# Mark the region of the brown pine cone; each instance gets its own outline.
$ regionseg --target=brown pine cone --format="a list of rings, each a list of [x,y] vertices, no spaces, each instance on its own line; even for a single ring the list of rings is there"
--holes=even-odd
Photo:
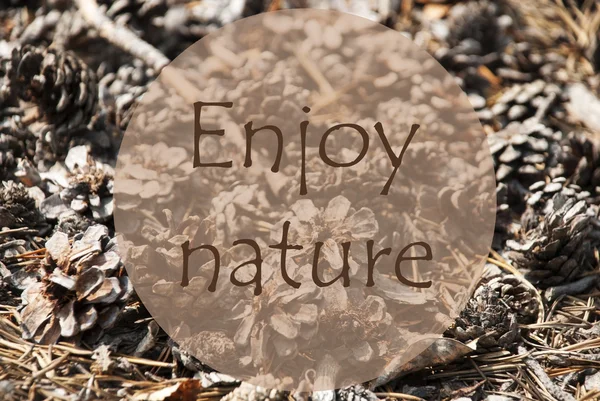
[[[36,250],[35,241],[42,240],[36,235],[44,235],[50,228],[37,206],[35,199],[36,195],[43,196],[42,192],[37,188],[29,189],[22,184],[11,181],[5,181],[0,184],[0,231],[5,231],[0,237],[0,277],[10,274],[9,270],[1,271],[5,263],[10,269],[14,257],[23,253]]]
[[[18,174],[18,164],[23,159],[32,159],[35,154],[36,142],[36,137],[29,129],[19,126],[14,119],[6,119],[0,125],[0,180],[14,179]]]
[[[541,181],[532,184],[529,188],[529,193],[526,199],[527,206],[521,217],[521,226],[524,231],[529,231],[538,226],[544,220],[545,211],[555,195],[559,193],[567,197],[573,197],[578,201],[585,200],[589,203],[591,194],[587,191],[583,191],[579,186],[567,183],[567,179],[563,177],[558,177],[549,182]]]
[[[115,243],[108,238],[108,229],[100,224],[88,228],[85,233],[75,236],[71,244],[67,235],[61,232],[55,233],[46,243],[46,256],[38,270],[39,281],[29,284],[23,293],[24,308],[20,312],[22,321],[23,339],[33,339],[37,342],[47,344],[56,342],[60,337],[69,338],[96,327],[100,330],[107,329],[114,325],[125,302],[134,290],[126,276],[116,276],[121,267],[121,259],[114,249]]]
[[[94,114],[97,101],[97,84],[94,72],[81,60],[71,52],[65,52],[50,48],[44,49],[27,45],[14,49],[10,60],[5,61],[6,76],[9,82],[7,90],[22,100],[34,102],[37,106],[40,116],[49,124],[50,132],[54,132],[55,140],[75,129],[87,124]]]
[[[598,228],[597,209],[589,206],[584,199],[578,201],[576,197],[558,193],[548,202],[543,219],[538,226],[525,232],[521,243],[514,241],[508,241],[507,246],[514,251],[508,253],[507,257],[515,262],[518,267],[529,271],[526,275],[530,281],[542,288],[553,286],[576,280],[584,273],[591,270],[598,264],[594,254],[594,247],[600,238],[600,233]]]
[[[558,85],[548,83],[540,79],[531,82],[520,84],[515,84],[507,89],[493,103],[490,109],[493,120],[499,127],[503,128],[507,126],[509,122],[519,121],[523,122],[539,113],[540,118],[550,111],[558,113],[559,109],[551,109],[562,90]]]
[[[435,51],[434,55],[446,69],[453,72],[459,80],[461,87],[469,92],[476,92],[483,96],[482,91],[488,84],[477,71],[479,66],[484,65],[493,70],[498,66],[498,55],[502,53],[510,39],[505,33],[507,28],[512,24],[512,19],[503,14],[503,7],[495,2],[484,0],[486,1],[470,2],[456,5],[450,8],[449,15],[445,20],[447,32],[440,35],[441,46]]]
[[[597,145],[583,133],[570,133],[564,142],[559,158],[561,165],[563,171],[558,171],[572,178],[573,183],[595,194],[597,193],[600,186],[600,152]]]
[[[494,2],[486,1],[460,5],[452,7],[448,21],[449,28],[448,43],[452,47],[460,45],[464,40],[468,40],[472,41],[478,45],[478,54],[487,54],[494,51],[497,51],[501,44],[499,40],[501,36],[498,21],[500,13],[499,7]]]
[[[28,227],[32,228],[42,225],[46,221],[37,207],[35,201],[30,195],[27,189],[24,185],[12,181],[2,182],[0,189],[0,228],[5,227],[11,228]]]
[[[22,148],[20,141],[12,135],[4,133],[4,129],[0,128],[0,179],[4,180],[12,176],[15,168],[16,168],[18,155]]]
[[[109,121],[119,127],[120,129],[125,130],[131,119],[135,106],[143,94],[147,91],[149,83],[155,78],[153,71],[147,69],[140,60],[134,60],[133,66],[127,65],[122,66],[114,73],[109,73],[100,78],[98,85],[99,89],[99,97],[101,106],[108,110]]]
[[[104,222],[112,217],[113,207],[112,191],[113,183],[113,170],[111,166],[92,157],[86,145],[72,147],[69,151],[64,162],[57,162],[53,170],[59,170],[61,175],[66,173],[66,181],[52,172],[46,173],[45,179],[53,179],[56,184],[53,193],[42,202],[41,209],[49,220],[63,220],[63,216],[74,212],[99,222]]]
[[[528,81],[530,82],[537,78],[542,78],[553,82],[562,81],[560,71],[565,69],[566,57],[558,53],[542,49],[527,41],[521,42],[512,42],[508,44],[501,56],[502,66],[495,72],[506,82],[513,82],[517,81],[524,82]]]
[[[465,342],[478,339],[477,346],[483,350],[500,346],[505,347],[512,345],[519,336],[518,324],[528,321],[529,317],[525,318],[519,315],[518,307],[529,304],[522,288],[515,282],[514,277],[506,276],[492,281],[477,288],[475,292],[457,319],[454,326],[449,329],[445,334],[460,341]]]
[[[528,186],[543,179],[546,175],[548,168],[556,164],[553,157],[559,144],[561,134],[542,124],[530,120],[530,122],[522,123],[515,122],[510,124],[503,130],[489,136],[490,150],[493,157],[497,182],[505,183],[508,187],[508,204],[514,207],[523,205]]]
[[[83,232],[92,225],[95,223],[87,217],[79,214],[71,209],[59,215],[56,226],[56,230],[63,232],[70,236],[75,235],[80,232]]]
[[[537,319],[538,314],[542,305],[540,305],[538,299],[535,295],[534,290],[529,286],[525,284],[523,280],[513,275],[504,275],[506,276],[497,277],[489,281],[487,285],[499,294],[503,302],[507,304],[516,315],[519,324],[523,324],[534,323]]]
[[[17,164],[14,154],[9,147],[11,146],[12,138],[8,137],[3,134],[0,134],[0,179],[4,180],[10,176],[15,168]]]

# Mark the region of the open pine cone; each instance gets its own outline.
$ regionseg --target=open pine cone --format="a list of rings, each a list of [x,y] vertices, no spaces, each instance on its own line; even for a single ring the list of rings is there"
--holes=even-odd
[[[134,107],[141,97],[148,90],[148,84],[154,78],[153,72],[145,68],[142,62],[138,60],[133,60],[133,66],[126,65],[122,66],[114,73],[109,73],[103,76],[98,83],[99,91],[100,104],[109,111],[109,119],[121,129],[125,130],[133,115]]]
[[[547,205],[543,219],[536,227],[524,233],[522,244],[512,240],[507,242],[508,247],[513,250],[506,255],[515,262],[519,268],[528,270],[527,276],[529,280],[543,288],[557,285],[576,280],[584,273],[593,269],[597,264],[594,252],[594,246],[600,239],[597,215],[597,209],[589,206],[585,200],[579,200],[574,196],[569,196],[562,192],[556,194]]]
[[[468,6],[464,5],[459,5],[452,8],[448,19],[449,27],[448,41],[450,46],[454,47],[460,45],[464,40],[469,40],[477,45],[477,54],[487,54],[500,48],[501,44],[499,40],[501,36],[498,21],[500,13],[499,7],[494,2],[486,1],[481,1]]]
[[[552,199],[557,193],[561,193],[564,197],[572,197],[578,201],[583,200],[589,201],[591,195],[588,191],[583,191],[580,187],[574,184],[569,184],[566,178],[562,177],[558,177],[549,182],[541,181],[532,184],[529,188],[529,194],[526,200],[527,205],[525,210],[521,216],[521,227],[526,232],[531,230],[536,227],[544,220],[544,215],[552,208]]]
[[[60,336],[67,338],[72,337],[96,327],[107,330],[114,324],[125,302],[134,290],[126,276],[117,276],[121,266],[121,259],[114,250],[115,242],[109,240],[107,227],[100,225],[95,225],[88,228],[85,233],[75,236],[71,242],[66,234],[57,231],[46,243],[46,256],[38,271],[39,281],[29,284],[22,294],[24,307],[21,313],[23,338],[46,344],[56,342]]]
[[[88,121],[93,114],[97,99],[97,85],[94,72],[88,68],[86,64],[72,53],[68,52],[60,52],[53,48],[43,49],[27,45],[14,50],[7,74],[10,80],[11,90],[17,91],[17,95],[23,100],[36,102],[41,112],[49,122],[57,127],[66,124],[66,128],[73,128]]]
[[[563,150],[560,155],[560,161],[564,167],[565,173],[572,177],[572,182],[596,195],[600,186],[600,151],[596,143],[582,133],[570,133],[564,141]]]
[[[14,257],[23,253],[38,249],[32,245],[31,235],[44,235],[50,228],[37,207],[36,202],[32,195],[35,189],[28,189],[24,185],[10,181],[5,181],[0,184],[0,234],[0,269],[5,264],[10,267]],[[0,272],[0,276],[5,276],[4,272]],[[43,195],[40,190],[38,193],[41,197]]]
[[[32,228],[45,223],[45,219],[37,207],[35,201],[30,195],[28,189],[23,185],[12,181],[2,182],[0,189],[0,228],[6,227],[11,228],[28,227]]]
[[[10,60],[3,60],[2,71],[5,76],[6,83],[1,87],[5,97],[16,97],[27,102],[32,102],[37,105],[39,115],[48,124],[43,130],[41,139],[50,142],[54,149],[60,144],[64,145],[71,131],[87,124],[94,115],[97,101],[97,81],[94,72],[80,59],[71,52],[65,52],[50,48],[44,49],[26,45],[14,49]]]
[[[507,184],[509,188],[509,204],[516,205],[522,204],[525,191],[518,190],[520,186],[528,186],[544,178],[546,168],[555,163],[551,158],[552,152],[551,147],[559,147],[560,133],[542,124],[531,121],[527,123],[511,123],[503,130],[489,137],[491,151],[494,161],[497,181]]]
[[[99,222],[104,222],[112,217],[113,207],[112,193],[113,183],[113,170],[111,166],[93,158],[86,145],[72,147],[69,151],[64,162],[57,162],[50,172],[43,173],[43,177],[53,183],[52,189],[56,192],[45,199],[41,205],[41,210],[49,220],[62,220],[65,214],[74,212]]]
[[[16,171],[20,160],[32,156],[35,152],[35,137],[32,132],[25,128],[19,127],[12,121],[5,121],[0,126],[0,179],[5,180],[10,179],[14,179],[16,175]]]
[[[522,283],[517,277],[510,275],[495,278],[477,288],[477,289],[465,308],[456,320],[455,325],[445,333],[450,336],[464,342],[478,339],[478,348],[487,349],[499,346],[506,347],[512,345],[519,336],[518,324],[534,323],[540,306],[532,290]]]
[[[559,112],[552,108],[560,94],[562,90],[558,85],[548,83],[540,79],[531,82],[520,84],[514,84],[503,92],[494,102],[490,109],[494,117],[494,121],[502,128],[506,127],[511,122],[524,122],[531,118],[541,121],[545,114],[549,112]]]

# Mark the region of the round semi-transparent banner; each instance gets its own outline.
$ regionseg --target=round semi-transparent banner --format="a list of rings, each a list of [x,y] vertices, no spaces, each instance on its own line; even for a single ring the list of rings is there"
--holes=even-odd
[[[483,267],[493,236],[496,203],[493,164],[484,133],[473,109],[453,78],[428,54],[399,33],[359,17],[331,11],[293,10],[258,15],[230,24],[197,42],[166,67],[143,97],[128,126],[118,160],[115,184],[115,224],[129,275],[142,302],[162,328],[180,345],[181,349],[213,369],[263,387],[305,391],[331,389],[375,379],[415,357],[446,330],[463,307]]]

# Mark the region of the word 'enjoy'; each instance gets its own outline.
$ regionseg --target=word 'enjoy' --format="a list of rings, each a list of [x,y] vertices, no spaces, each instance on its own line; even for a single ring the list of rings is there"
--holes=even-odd
[[[369,145],[369,136],[366,130],[358,124],[342,123],[330,127],[322,136],[319,147],[319,155],[326,164],[333,167],[351,167],[360,162],[366,155]],[[362,148],[354,160],[347,162],[338,162],[331,159],[326,151],[326,142],[330,134],[342,128],[350,128],[359,133],[362,139]],[[233,102],[199,102],[194,103],[195,116],[194,125],[194,153],[193,164],[194,168],[203,167],[232,168],[233,161],[211,162],[201,162],[200,157],[199,141],[202,135],[224,136],[225,130],[206,130],[202,128],[200,121],[202,106],[217,106],[227,108],[233,108]],[[395,154],[385,134],[381,123],[377,122],[374,126],[384,146],[393,167],[391,174],[380,194],[387,195],[396,173],[401,165],[404,154],[420,125],[416,124],[412,125],[408,136],[399,155]],[[278,141],[277,153],[271,171],[277,173],[279,169],[283,150],[283,134],[280,128],[274,125],[266,125],[259,128],[253,128],[253,122],[251,121],[244,125],[246,140],[246,149],[244,167],[249,168],[252,164],[251,154],[253,137],[258,131],[269,130],[275,134]],[[307,195],[306,178],[306,138],[309,121],[301,121],[300,126],[300,136],[302,148],[301,163],[300,195]],[[303,107],[305,113],[310,112],[310,107]]]
[[[255,251],[255,258],[242,263],[231,271],[230,282],[236,286],[243,287],[255,284],[254,295],[258,297],[262,292],[262,278],[261,274],[262,262],[261,251],[256,241],[249,239],[241,239],[233,242],[233,246],[242,245],[250,246]],[[432,251],[430,245],[425,242],[414,242],[404,247],[398,254],[395,261],[395,273],[398,280],[405,285],[420,288],[428,288],[432,286],[432,281],[420,282],[414,282],[405,277],[401,271],[401,263],[405,261],[432,260]],[[319,287],[327,287],[341,279],[344,287],[350,287],[350,268],[348,260],[351,243],[347,242],[342,243],[343,255],[343,265],[338,276],[327,282],[322,281],[318,274],[319,257],[323,242],[316,242],[315,247],[312,266],[312,280]],[[215,292],[220,268],[220,254],[216,247],[209,245],[201,245],[197,247],[191,248],[189,239],[181,245],[183,253],[183,270],[181,286],[186,288],[189,284],[189,257],[195,250],[208,250],[213,254],[214,262],[214,269],[213,276],[208,288],[208,292]],[[300,287],[301,283],[294,280],[289,276],[286,266],[287,249],[299,250],[304,248],[300,245],[292,245],[288,243],[288,237],[290,222],[286,221],[283,226],[282,239],[279,244],[270,245],[269,248],[281,250],[281,275],[286,283],[296,289]],[[370,239],[367,243],[367,262],[368,270],[366,287],[374,286],[373,272],[377,261],[380,257],[391,253],[391,248],[384,248],[374,254],[374,241]],[[256,272],[253,278],[245,282],[241,281],[236,277],[236,273],[243,267],[252,264],[256,266]],[[424,256],[404,256],[410,249],[417,246],[422,248],[426,251]]]

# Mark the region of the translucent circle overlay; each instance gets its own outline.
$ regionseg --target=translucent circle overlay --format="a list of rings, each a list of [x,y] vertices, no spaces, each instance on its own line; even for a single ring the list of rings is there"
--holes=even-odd
[[[122,143],[115,176],[115,225],[129,275],[142,302],[162,328],[187,352],[211,368],[263,387],[305,391],[332,389],[373,379],[413,359],[446,330],[463,307],[483,267],[493,236],[496,203],[493,165],[484,132],[470,104],[451,76],[429,55],[399,33],[357,16],[322,10],[292,10],[258,15],[230,24],[198,41],[164,69],[137,106]]]

